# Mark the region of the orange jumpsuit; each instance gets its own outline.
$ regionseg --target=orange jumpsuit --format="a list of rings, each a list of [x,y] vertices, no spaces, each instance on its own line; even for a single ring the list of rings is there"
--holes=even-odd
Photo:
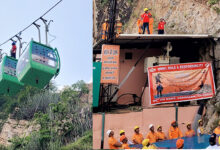
[[[141,19],[138,19],[137,23],[138,29],[138,33],[141,34],[142,34],[143,30],[142,32],[143,24],[143,23]]]
[[[172,125],[169,130],[169,138],[171,139],[175,139],[183,136],[179,128],[178,127],[174,128]]]
[[[146,138],[147,139],[149,139],[149,143],[151,144],[156,142],[158,138],[158,136],[156,132],[154,132],[154,133],[150,131],[147,135]]]
[[[160,140],[165,140],[166,136],[165,136],[164,132],[157,132],[158,138]]]
[[[195,131],[191,129],[192,130],[189,130],[185,132],[185,136],[190,137],[195,135]]]
[[[105,40],[107,39],[108,31],[108,23],[106,22],[105,21],[102,25],[102,39]]]
[[[117,149],[119,148],[114,146],[117,142],[117,141],[114,137],[110,137],[108,141],[109,147],[109,149]]]
[[[135,133],[133,136],[132,140],[135,140],[139,143],[137,144],[142,144],[143,139],[143,135],[141,133],[137,134]]]
[[[217,126],[214,130],[214,133],[218,135],[219,133],[220,135],[220,128],[218,127]]]
[[[149,26],[150,34],[153,34],[153,24],[154,20],[151,16],[151,18],[149,18]]]
[[[116,37],[120,36],[118,35],[122,33],[122,23],[119,21],[117,21],[115,25],[116,29]]]

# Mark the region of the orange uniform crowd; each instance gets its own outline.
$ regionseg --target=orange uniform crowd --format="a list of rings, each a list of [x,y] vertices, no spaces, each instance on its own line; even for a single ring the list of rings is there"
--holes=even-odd
[[[187,130],[184,135],[182,133],[178,127],[177,123],[176,121],[172,121],[169,129],[168,138],[162,130],[162,126],[158,126],[157,129],[157,131],[154,130],[154,125],[152,124],[149,125],[149,131],[144,139],[143,133],[142,135],[140,132],[140,130],[139,126],[135,126],[134,129],[134,133],[132,137],[132,141],[129,141],[127,137],[125,135],[125,131],[123,130],[120,131],[120,139],[118,142],[114,137],[114,133],[112,130],[108,130],[107,133],[107,134],[109,138],[108,144],[110,149],[133,149],[128,146],[131,144],[142,144],[143,148],[141,149],[153,149],[157,148],[153,143],[161,141],[168,139],[178,139],[176,143],[176,146],[179,150],[179,148],[183,148],[184,144],[184,140],[180,138],[182,138],[184,136],[190,137],[195,136],[195,132],[192,128],[190,123],[189,122],[186,126]],[[203,122],[200,118],[200,120],[198,120],[197,137],[205,133],[204,130],[203,126]],[[217,128],[212,132],[216,134],[216,135],[220,135],[220,120]]]

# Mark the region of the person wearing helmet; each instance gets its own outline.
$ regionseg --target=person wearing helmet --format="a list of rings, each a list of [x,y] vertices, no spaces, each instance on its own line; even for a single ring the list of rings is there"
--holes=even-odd
[[[16,42],[14,40],[12,43],[11,56],[11,57],[16,58],[16,51],[17,47],[16,46]]]
[[[145,32],[146,27],[147,29],[148,34],[150,34],[149,25],[149,18],[153,16],[150,14],[152,13],[148,12],[148,8],[146,8],[145,7],[144,12],[141,16],[143,23],[143,35]]]
[[[148,139],[144,139],[142,143],[143,148],[141,149],[156,149],[158,148],[154,145],[151,145],[149,141],[151,140]]]
[[[183,137],[182,133],[178,127],[178,126],[176,122],[177,121],[173,121],[171,124],[171,126],[169,130],[169,137],[170,139],[174,139]]]
[[[121,149],[131,149],[129,146],[128,142],[127,144],[128,140],[127,137],[124,135],[123,134],[120,138],[120,143],[121,141],[122,145]]]
[[[108,130],[107,132],[107,136],[109,137],[108,141],[109,147],[109,149],[118,149],[122,146],[121,143],[118,142],[114,137],[114,132],[112,130]]]
[[[158,138],[157,134],[154,130],[154,125],[152,124],[150,124],[149,127],[150,132],[147,134],[146,139],[149,139],[149,143],[151,144],[157,142]]]
[[[191,124],[189,122],[186,127],[187,127],[187,131],[185,132],[185,136],[188,137],[189,137],[195,136],[195,131],[191,128]]]
[[[158,24],[158,34],[164,34],[164,26],[166,23],[164,19],[162,18],[161,18],[159,23]]]
[[[122,22],[121,24],[119,17],[118,19],[117,17],[115,26],[116,32],[116,37],[120,36],[118,35],[122,33]]]
[[[200,136],[204,134],[203,122],[201,118],[199,121],[198,119],[198,123],[199,125],[197,131],[197,135]]]
[[[157,128],[157,131],[158,141],[161,141],[167,139],[166,135],[165,134],[162,130],[162,126],[159,125]]]
[[[143,140],[144,139],[142,134],[140,133],[138,132],[140,132],[139,127],[140,126],[135,126],[134,128],[134,132],[135,132],[132,139],[134,144],[141,144]]]
[[[125,135],[125,131],[124,130],[120,130],[119,135],[120,133],[120,137],[124,135]],[[130,145],[131,144],[133,144],[130,140],[126,139],[129,140],[126,142]],[[119,140],[121,144],[123,143]]]
[[[184,140],[182,139],[178,139],[176,142],[176,148],[179,149],[183,149],[184,145]]]
[[[102,25],[102,29],[101,36],[102,34],[102,39],[105,40],[107,39],[108,31],[109,28],[108,19],[105,19],[104,23]]]
[[[220,135],[220,122],[219,120],[218,125],[214,130],[214,132],[216,135]]]

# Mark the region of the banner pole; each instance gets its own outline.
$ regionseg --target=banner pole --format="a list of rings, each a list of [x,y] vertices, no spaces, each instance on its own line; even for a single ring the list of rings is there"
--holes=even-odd
[[[177,103],[174,104],[175,108],[175,120],[177,123],[178,125],[178,107]]]

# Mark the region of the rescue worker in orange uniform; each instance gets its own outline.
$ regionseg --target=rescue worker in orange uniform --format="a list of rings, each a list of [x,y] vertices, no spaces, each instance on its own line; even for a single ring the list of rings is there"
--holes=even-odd
[[[143,23],[141,19],[138,19],[137,22],[138,30],[138,34],[142,34],[143,33],[142,28],[143,30]]]
[[[220,120],[218,123],[218,126],[215,128],[213,133],[217,134],[215,135],[220,135]]]
[[[141,144],[144,139],[142,134],[140,133],[138,132],[140,132],[139,127],[140,126],[135,126],[134,128],[134,132],[135,132],[132,139],[134,144]]]
[[[112,130],[108,130],[107,133],[108,137],[109,137],[108,141],[109,147],[109,149],[118,149],[122,146],[114,137],[114,132]]]
[[[200,136],[204,134],[205,132],[204,133],[203,122],[201,118],[199,121],[198,119],[198,123],[199,125],[197,131],[197,135]]]
[[[158,142],[159,141],[161,141],[167,139],[166,135],[165,134],[162,130],[162,126],[158,126],[157,129]]]
[[[169,130],[169,138],[172,139],[181,138],[183,136],[179,128],[178,127],[177,123],[175,122],[177,121],[173,121],[171,124],[171,126]]]
[[[149,20],[149,26],[150,34],[153,34],[153,25],[154,21],[153,17],[150,17]]]
[[[104,23],[102,25],[102,34],[101,32],[102,36],[102,39],[105,40],[107,39],[109,26],[108,21],[108,19],[105,19]]]
[[[124,135],[123,134],[120,138],[120,142],[122,142],[122,146],[121,149],[131,149],[128,144],[128,142],[127,144],[128,140],[126,136]]]
[[[150,140],[148,139],[144,139],[142,143],[142,147],[143,145],[142,149],[157,149],[157,147],[156,146],[149,143]]]
[[[125,135],[125,131],[124,130],[120,130],[119,135],[120,133],[120,137],[124,135]],[[129,140],[126,142],[130,145],[131,144],[133,144],[130,140],[126,139]],[[119,141],[120,141],[120,140],[119,139]],[[122,144],[122,143],[121,142],[121,144]]]
[[[164,34],[164,26],[166,23],[164,19],[162,18],[161,18],[159,23],[158,24],[158,34]]]
[[[118,37],[120,33],[121,35],[122,31],[122,23],[121,23],[119,18],[117,19],[116,20],[116,25],[115,23],[116,33],[116,37]]]
[[[154,125],[152,124],[150,124],[149,127],[150,132],[147,134],[146,139],[149,139],[149,143],[151,144],[157,142],[158,138],[157,134],[154,130]]]
[[[188,137],[189,137],[195,136],[195,131],[191,128],[191,124],[189,122],[186,127],[187,127],[187,131],[185,132],[185,136]]]
[[[183,149],[184,145],[184,140],[182,139],[178,139],[176,143],[176,148],[179,149]]]

